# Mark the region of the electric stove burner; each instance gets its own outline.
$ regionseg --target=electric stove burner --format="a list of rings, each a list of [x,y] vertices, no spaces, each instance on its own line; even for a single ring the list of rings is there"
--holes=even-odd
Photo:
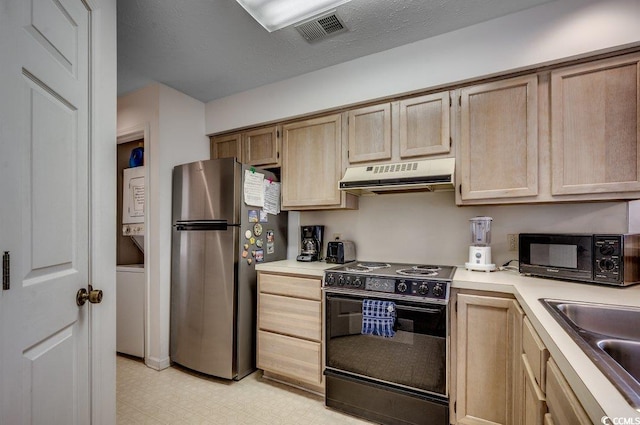
[[[385,268],[389,268],[390,264],[388,263],[374,262],[362,262],[357,264],[358,267],[366,268],[372,270],[380,269]]]
[[[423,270],[432,272],[436,272],[441,270],[443,269],[439,266],[435,265],[416,265],[411,268],[418,270]]]
[[[430,269],[424,269],[418,268],[412,267],[414,268],[401,269],[397,270],[396,273],[401,275],[418,276],[437,276],[438,272],[436,270]]]
[[[354,272],[361,272],[365,273],[374,270],[373,268],[363,266],[359,265],[354,265],[356,266],[345,266],[345,271]]]

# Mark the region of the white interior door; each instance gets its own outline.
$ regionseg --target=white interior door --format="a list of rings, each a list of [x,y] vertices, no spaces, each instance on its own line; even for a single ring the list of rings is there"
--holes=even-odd
[[[75,293],[89,283],[89,71],[89,12],[82,0],[2,0],[0,14],[0,138],[0,196],[1,202],[0,251],[10,251],[10,288],[0,293],[0,386],[0,424],[90,424],[89,391],[89,308],[76,306]]]

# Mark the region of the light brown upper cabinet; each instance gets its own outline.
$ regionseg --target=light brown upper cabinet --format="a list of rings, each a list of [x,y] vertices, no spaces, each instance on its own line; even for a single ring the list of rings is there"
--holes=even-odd
[[[467,87],[460,89],[459,140],[458,185],[458,203],[488,199],[507,200],[524,197],[535,198],[538,192],[538,77],[534,74]]]
[[[407,158],[449,153],[451,145],[450,130],[450,92],[447,91],[403,100],[393,104],[399,108],[399,155],[401,159]]]
[[[278,124],[273,126],[263,127],[241,132],[211,137],[211,158],[216,159],[230,157],[236,157],[240,162],[255,166],[266,168],[280,167],[280,136],[281,128]]]
[[[355,109],[348,111],[348,159],[350,164],[357,163],[383,161],[400,161],[408,158],[425,157],[432,155],[449,154],[451,145],[450,132],[450,91],[422,96]]]
[[[214,136],[210,138],[211,155],[211,159],[218,159],[230,157],[235,157],[238,161],[242,162],[242,156],[241,152],[242,142],[242,132],[218,136]]]
[[[245,132],[243,136],[243,162],[250,165],[265,167],[280,167],[280,126],[271,126],[257,129]]]
[[[290,210],[333,209],[357,209],[358,204],[357,197],[339,190],[338,183],[342,176],[346,147],[342,144],[343,137],[342,114],[334,114],[326,116],[282,125],[282,208]]]
[[[640,151],[637,146],[640,139],[640,54],[636,53],[555,70],[551,72],[551,115],[552,195],[564,195],[631,192],[640,190]]]
[[[348,111],[348,155],[350,163],[368,162],[379,160],[387,160],[391,159],[391,103],[385,103],[384,104],[371,106]]]

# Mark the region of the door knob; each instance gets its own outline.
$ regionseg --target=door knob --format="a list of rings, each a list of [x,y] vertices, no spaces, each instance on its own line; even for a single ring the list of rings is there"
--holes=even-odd
[[[78,306],[82,306],[88,301],[93,304],[99,304],[102,300],[103,294],[102,290],[94,290],[90,284],[88,290],[84,287],[79,289],[76,295],[76,302]]]

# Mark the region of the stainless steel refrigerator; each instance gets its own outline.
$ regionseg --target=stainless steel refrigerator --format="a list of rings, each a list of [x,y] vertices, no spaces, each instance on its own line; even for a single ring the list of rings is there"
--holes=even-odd
[[[172,361],[186,367],[212,376],[238,380],[255,370],[256,300],[256,263],[286,259],[287,239],[287,214],[283,211],[276,215],[265,213],[262,208],[246,205],[244,195],[245,172],[262,174],[267,181],[278,181],[273,173],[244,165],[231,158],[195,162],[175,167],[173,171],[173,210],[170,340],[170,356]]]

